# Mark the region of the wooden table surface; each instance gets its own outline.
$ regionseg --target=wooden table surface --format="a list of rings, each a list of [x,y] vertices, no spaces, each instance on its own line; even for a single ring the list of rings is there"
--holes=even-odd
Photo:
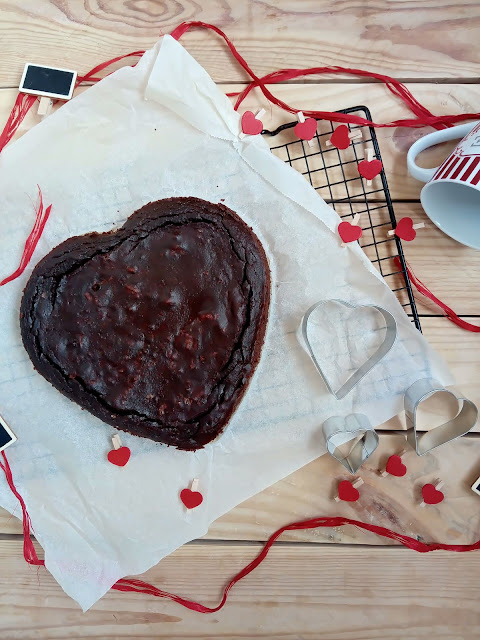
[[[232,591],[228,606],[217,614],[201,615],[155,597],[111,592],[84,615],[44,569],[31,568],[23,561],[21,523],[0,509],[0,639],[19,638],[321,638],[325,640],[420,639],[460,640],[480,637],[479,553],[461,554],[443,552],[421,555],[348,527],[285,535],[265,563]],[[257,0],[165,0],[4,0],[0,5],[0,123],[4,123],[13,104],[25,60],[86,71],[104,60],[134,50],[145,49],[184,20],[203,20],[223,28],[259,75],[279,68],[329,65],[353,66],[389,74],[405,82],[418,99],[436,114],[480,111],[480,5],[477,0],[429,0],[405,1]],[[380,447],[360,471],[366,485],[360,501],[352,504],[331,502],[336,482],[347,475],[339,464],[326,455],[242,504],[213,524],[205,538],[182,547],[143,576],[159,587],[211,605],[218,602],[223,583],[257,554],[262,541],[281,524],[315,515],[343,515],[374,522],[422,539],[467,544],[480,538],[480,498],[468,489],[480,472],[480,440],[475,433],[422,458],[408,452],[406,478],[380,478],[375,470],[402,446],[404,422],[397,417],[382,427]],[[416,274],[460,315],[480,325],[479,275],[480,253],[459,245],[430,224],[404,251]],[[365,103],[377,122],[407,117],[407,111],[382,85],[338,77],[315,77],[274,87],[275,94],[299,108],[337,109]],[[480,405],[480,335],[462,331],[417,298],[424,335],[449,363],[461,390]],[[427,130],[379,129],[377,133],[397,216],[411,215],[415,221],[428,221],[419,203],[421,184],[406,175],[406,153],[410,144]],[[241,88],[247,79],[215,35],[196,31],[183,36],[182,43],[227,91]],[[420,510],[416,502],[421,485],[439,476],[444,480],[446,499],[440,506]],[[435,166],[454,146],[450,142],[424,154],[424,166]],[[291,117],[267,105],[266,126],[287,121]],[[264,99],[253,92],[244,108],[259,108]],[[17,135],[23,133],[39,119],[31,114]],[[433,405],[426,410],[433,416],[439,409]]]

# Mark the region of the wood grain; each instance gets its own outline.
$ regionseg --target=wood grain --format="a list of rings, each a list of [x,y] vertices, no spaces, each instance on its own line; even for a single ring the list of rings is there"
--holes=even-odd
[[[405,253],[414,271],[440,299],[453,307],[458,314],[480,314],[480,304],[472,293],[476,287],[480,265],[480,252],[463,246],[442,233],[427,217],[418,203],[395,203],[397,220],[407,215],[426,223],[427,227],[419,233],[414,242],[404,244]],[[418,198],[421,184],[406,176],[406,151],[408,146],[397,144],[398,140],[385,130],[378,130],[383,160],[391,192],[396,199]],[[345,85],[323,85],[329,100],[337,100],[335,107],[349,100],[351,105],[355,97],[355,88],[359,91],[370,93],[365,102],[371,101],[376,107],[381,102],[380,92],[390,104],[390,117],[395,117],[395,111],[398,107],[392,98],[385,95],[382,89],[373,85],[355,86],[346,85],[348,96],[337,97],[345,91]],[[5,122],[16,95],[15,90],[0,90],[0,123]],[[35,125],[39,120],[32,109],[17,134],[16,139]],[[459,88],[465,93],[472,104],[476,98],[480,105],[480,87],[466,85]],[[430,153],[430,166],[440,162],[447,152],[446,145],[440,145]],[[319,89],[316,85],[289,87],[288,92],[296,91],[304,96]],[[285,116],[276,110],[268,114],[268,126],[276,126]],[[438,92],[438,96],[447,95],[453,90],[451,85],[439,85],[429,93]],[[383,222],[388,219],[385,209],[373,214],[372,220],[376,225],[381,214]],[[423,306],[419,302],[420,311],[437,314],[439,310]],[[350,211],[347,204],[338,208],[341,215]],[[329,189],[323,189],[318,192],[325,198],[329,197]],[[422,93],[425,85],[418,85],[414,88]],[[404,131],[405,135],[415,135],[419,132]],[[389,244],[382,246],[381,251],[388,251]],[[370,248],[369,257],[374,258],[374,250]],[[386,234],[387,227],[379,232]],[[365,241],[370,241],[370,237],[365,236]]]
[[[439,448],[424,457],[418,457],[410,448],[404,458],[408,472],[404,478],[380,477],[378,470],[383,469],[389,456],[402,450],[405,445],[404,435],[381,433],[379,447],[358,473],[365,483],[360,489],[361,499],[355,503],[333,502],[339,480],[353,478],[338,462],[328,455],[323,456],[257,495],[244,502],[212,524],[206,537],[213,540],[265,540],[278,528],[290,522],[318,516],[339,515],[377,524],[425,541],[437,541],[455,544],[471,544],[480,537],[480,497],[469,489],[480,473],[480,438],[467,437]],[[335,529],[324,529],[286,533],[284,539],[314,542],[352,543],[378,545],[391,545],[392,541],[349,527]],[[437,506],[419,507],[421,487],[438,477],[444,481],[445,501]],[[21,533],[21,523],[0,509],[0,533]]]
[[[436,553],[423,555],[383,544],[376,537],[348,528],[299,534],[273,549],[267,561],[232,592],[231,602],[223,612],[204,616],[147,596],[110,592],[84,616],[47,573],[24,564],[21,539],[19,521],[0,511],[0,637],[7,640],[21,638],[257,638],[348,640],[427,640],[472,640],[480,635],[478,592],[479,554]],[[5,121],[15,98],[17,86],[25,60],[85,70],[116,55],[148,47],[183,20],[202,20],[222,27],[259,75],[285,66],[300,67],[331,64],[361,67],[415,81],[408,88],[434,113],[478,112],[480,88],[476,83],[480,69],[480,52],[477,45],[480,10],[478,1],[359,2],[240,0],[179,1],[55,0],[4,0],[0,5],[0,124]],[[338,505],[331,500],[337,481],[349,475],[329,456],[322,457],[218,519],[208,531],[208,540],[184,546],[145,574],[146,581],[211,605],[218,601],[223,583],[254,557],[260,547],[250,541],[263,540],[277,527],[294,519],[333,512],[371,521],[430,540],[470,542],[479,536],[479,499],[468,487],[480,473],[480,438],[473,436],[451,443],[422,458],[407,453],[407,478],[380,478],[375,470],[403,446],[403,435],[382,432],[380,447],[360,472],[365,481],[359,503]],[[480,254],[461,247],[431,225],[404,249],[417,275],[460,314],[480,314],[475,295]],[[406,117],[409,112],[380,85],[312,77],[304,84],[275,86],[272,92],[298,108],[338,109],[365,103],[378,123]],[[441,318],[421,318],[426,338],[444,355],[466,395],[480,403],[478,334],[468,334]],[[377,129],[381,152],[394,199],[418,201],[421,185],[407,176],[405,159],[408,148],[425,130]],[[197,31],[186,35],[181,42],[226,90],[239,90],[246,78],[215,35]],[[445,502],[420,510],[416,505],[420,484],[439,476],[445,481]],[[437,166],[453,147],[452,143],[421,154],[424,166]],[[397,218],[406,215],[425,220],[418,203],[396,203]],[[267,105],[266,126],[272,127],[292,117]],[[256,91],[241,109],[261,107],[264,99]],[[301,544],[297,541],[363,543],[371,546]],[[19,135],[39,120],[32,113]],[[398,418],[384,427],[403,428]],[[441,84],[421,83],[421,79],[437,78]],[[432,314],[432,309],[419,305],[420,310]]]
[[[333,7],[330,0],[298,0],[293,3],[289,0],[212,0],[200,3],[189,0],[161,2],[154,0],[123,2],[116,0],[92,0],[86,3],[75,0],[4,0],[1,5],[0,40],[2,47],[0,66],[1,86],[16,86],[25,62],[32,61],[85,71],[114,56],[152,46],[161,35],[169,32],[183,21],[198,20],[215,24],[226,32],[255,71],[261,75],[283,67],[297,68],[330,65],[362,68],[403,78],[450,78],[476,79],[480,72],[480,52],[476,42],[480,23],[480,6],[476,0],[463,0],[462,4],[448,0],[418,0],[414,3],[378,0],[374,3],[356,3],[340,0]],[[184,36],[181,41],[217,81],[242,81],[246,77],[217,36],[197,30]]]
[[[332,111],[363,104],[369,107],[376,122],[387,122],[410,116],[409,111],[382,86],[375,84],[330,84],[279,85],[274,88],[274,93],[290,104],[298,108],[324,108]],[[431,130],[424,129],[384,128],[376,131],[392,198],[396,200],[418,200],[423,185],[407,175],[406,153],[415,140]],[[480,85],[471,84],[463,85],[442,84],[434,85],[422,83],[408,86],[416,97],[428,108],[438,114],[476,112],[480,103]],[[263,118],[265,126],[272,129],[283,123],[292,121],[293,116],[275,107],[271,107],[258,91],[254,91],[248,97],[241,109],[257,109],[263,106],[268,111]],[[449,142],[421,153],[418,160],[422,166],[437,166],[444,160],[456,143]],[[5,122],[13,105],[17,91],[2,89],[0,93],[0,124]],[[19,136],[39,121],[35,106],[22,125]],[[332,187],[334,199],[344,198],[346,194],[344,186]],[[283,144],[287,135],[289,140],[293,139],[291,132],[268,141],[272,145]],[[239,84],[223,86],[226,92],[237,91],[242,88]],[[305,171],[304,160],[293,163],[296,170]],[[330,131],[328,123],[319,123],[319,133]],[[355,166],[351,164],[348,177],[358,177]],[[339,161],[334,150],[328,157],[332,159],[331,164]],[[323,189],[321,194],[325,199],[330,197],[329,189]],[[342,157],[350,160],[351,149],[346,151]],[[335,178],[335,173],[331,173],[331,183]],[[302,154],[298,143],[298,155]]]
[[[363,105],[369,107],[374,122],[385,123],[411,117],[410,111],[383,86],[376,84],[330,84],[277,85],[271,88],[272,92],[288,104],[299,109],[323,109],[331,111]],[[429,128],[411,129],[400,127],[375,129],[391,195],[394,200],[419,200],[422,184],[408,175],[406,161],[407,150],[418,139],[433,130]],[[419,83],[407,85],[417,99],[436,115],[477,112],[480,101],[480,85],[438,84]],[[262,118],[265,127],[272,130],[281,124],[295,120],[293,116],[270,104],[258,89],[250,93],[239,110],[264,108],[267,112]],[[455,146],[456,142],[449,142],[430,148],[418,156],[420,166],[433,167],[440,165]],[[324,161],[317,156],[318,167],[338,165],[338,155],[335,149],[325,155]],[[268,141],[273,146],[296,140],[291,129]],[[329,123],[320,121],[318,128],[322,150],[326,149],[325,142],[331,137],[324,134],[331,131]],[[344,185],[332,186],[333,199],[341,199],[347,196]],[[339,169],[330,173],[330,183],[342,181],[343,173]],[[346,178],[358,178],[356,164],[352,163],[347,170]],[[356,160],[351,147],[342,153],[342,161]],[[300,141],[297,148],[292,149],[292,158],[303,156]],[[292,165],[301,172],[305,171],[304,160],[299,160]],[[350,190],[350,196],[363,192],[356,182]],[[228,85],[222,88],[227,92],[238,91],[238,85]],[[325,182],[321,173],[314,181],[314,187]],[[331,198],[330,189],[323,189],[320,194],[325,198]],[[369,139],[368,129],[362,128],[365,141]],[[357,155],[362,158],[363,145],[359,145]],[[312,158],[311,167],[316,169],[315,158]],[[311,153],[319,152],[316,147]]]
[[[260,494],[248,500],[215,522],[206,536],[213,539],[227,539],[228,532],[235,531],[236,539],[264,540],[277,528],[293,521],[326,515],[340,515],[375,524],[427,541],[435,540],[455,544],[469,544],[478,540],[480,530],[479,497],[471,491],[470,486],[480,474],[480,439],[466,438],[445,446],[420,459],[410,448],[403,458],[408,474],[402,478],[378,476],[378,470],[384,468],[389,456],[402,450],[405,444],[403,435],[381,434],[379,448],[354,477],[361,477],[365,482],[359,489],[361,498],[355,503],[336,503],[332,501],[339,480],[352,478],[337,461],[328,455],[323,456]],[[381,545],[391,545],[392,541],[384,540],[373,534],[347,527],[336,529],[324,529],[287,533],[285,539],[318,542],[351,543]],[[436,509],[419,507],[421,486],[438,477],[445,481],[444,491],[446,498]]]
[[[480,252],[467,248],[452,240],[429,221],[418,203],[395,204],[397,219],[409,214],[417,221],[426,222],[427,226],[412,243],[404,243],[405,253],[414,271],[440,299],[453,307],[458,314],[480,314],[480,308],[477,298],[471,293],[476,289],[477,275],[480,264]],[[357,101],[372,105],[372,110],[379,113],[386,119],[397,118],[403,110],[384,89],[375,85],[331,85],[298,85],[294,87],[279,87],[279,92],[285,99],[310,107],[315,104],[315,97],[321,89],[324,102],[334,109]],[[422,184],[407,176],[406,153],[409,145],[422,132],[413,130],[398,129],[394,131],[379,128],[378,133],[383,160],[392,196],[397,199],[418,198]],[[454,86],[450,85],[422,85],[414,86],[415,93],[431,108],[442,101],[444,111],[471,110],[480,103],[480,87],[473,85]],[[440,145],[424,154],[423,163],[430,166],[440,163],[453,145]],[[0,90],[0,122],[5,122],[16,95],[15,90]],[[264,118],[266,126],[274,127],[289,117],[278,109],[270,109]],[[17,138],[39,121],[32,108],[18,133]],[[439,313],[437,309],[424,306],[420,300],[419,307],[422,312]],[[322,189],[318,192],[327,199],[330,194],[329,189]],[[258,103],[258,95],[246,105],[252,108]],[[336,193],[340,198],[346,195],[338,186]],[[339,208],[341,213],[348,213],[348,205]],[[461,100],[460,105],[451,97],[454,93]],[[385,252],[390,248],[388,243],[379,250]],[[386,218],[384,210],[375,215],[383,214],[383,222]],[[229,89],[238,89],[238,85],[231,85]],[[371,248],[369,257],[373,257],[375,252]],[[382,253],[381,258],[389,254]]]
[[[84,615],[43,568],[38,571],[22,562],[20,541],[0,541],[0,635],[7,640],[90,638],[164,638],[212,640],[218,638],[241,640],[256,638],[303,640],[407,640],[475,640],[480,634],[480,610],[478,606],[478,576],[480,569],[480,553],[456,554],[449,552],[426,554],[395,548],[388,549],[283,545],[272,549],[268,558],[261,566],[233,589],[226,607],[215,614],[201,614],[190,611],[174,603],[149,596],[111,591]],[[219,601],[222,587],[229,578],[254,558],[259,549],[258,545],[188,545],[169,556],[141,577],[145,580],[171,592],[214,606]]]

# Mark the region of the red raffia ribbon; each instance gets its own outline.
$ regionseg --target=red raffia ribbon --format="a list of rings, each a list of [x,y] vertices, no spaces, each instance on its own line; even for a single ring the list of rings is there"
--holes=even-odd
[[[218,611],[226,604],[229,593],[235,584],[247,576],[259,566],[266,558],[272,546],[283,533],[287,531],[307,530],[328,527],[337,527],[347,525],[352,525],[362,530],[368,531],[380,536],[397,541],[406,547],[421,553],[425,553],[437,550],[445,550],[459,552],[466,552],[480,549],[480,540],[473,544],[467,545],[454,545],[438,543],[425,543],[408,536],[400,534],[386,528],[343,517],[318,517],[297,522],[281,527],[271,535],[258,555],[232,578],[224,588],[222,597],[218,605],[214,607],[208,607],[202,604],[162,590],[141,580],[130,578],[123,578],[113,585],[112,590],[141,593],[169,599],[191,610],[201,613],[213,613]],[[30,565],[45,566],[44,560],[39,559],[30,536],[31,532],[31,523],[24,500],[15,487],[11,470],[5,452],[2,452],[4,463],[0,462],[0,467],[4,472],[8,485],[20,503],[23,516],[24,546],[24,558]]]
[[[51,211],[53,205],[49,205],[44,211],[42,194],[39,185],[38,187],[40,200],[38,208],[36,210],[36,216],[35,223],[31,232],[27,239],[22,257],[19,266],[15,272],[0,282],[0,287],[17,278],[23,273],[31,258],[42,234]],[[21,123],[37,99],[34,95],[18,93],[13,109],[0,136],[0,153],[12,138]],[[94,75],[112,64],[117,62],[127,57],[143,55],[144,51],[138,51],[120,56],[96,66],[85,75],[77,77],[76,87],[85,82],[97,82],[102,79]]]
[[[318,67],[303,69],[284,69],[268,74],[261,78],[256,75],[223,31],[213,25],[199,21],[183,22],[171,32],[171,36],[178,39],[191,28],[199,28],[212,30],[224,40],[235,58],[252,79],[252,80],[242,92],[227,94],[231,96],[238,96],[234,108],[238,109],[244,99],[253,88],[259,87],[267,99],[272,103],[290,113],[295,113],[299,111],[277,98],[267,89],[266,85],[285,81],[304,76],[331,73],[373,78],[384,83],[391,93],[401,99],[417,118],[397,120],[390,123],[378,124],[356,115],[314,110],[310,111],[302,110],[305,116],[332,121],[377,127],[394,127],[399,126],[410,127],[431,126],[438,129],[448,127],[462,120],[480,119],[480,113],[468,114],[435,116],[419,102],[403,84],[391,77],[385,75],[353,68],[333,67]],[[0,152],[12,138],[23,119],[36,100],[36,96],[19,94],[4,129],[0,135]],[[17,271],[0,284],[4,284],[22,273],[29,261],[45,225],[42,218],[43,212],[39,210],[35,227],[27,242],[21,265]],[[96,83],[102,79],[95,75],[109,66],[128,57],[144,55],[144,51],[140,50],[119,56],[98,65],[83,76],[78,76],[76,86],[86,82]],[[45,219],[49,216],[51,206],[45,211]]]
[[[83,83],[88,82],[96,83],[104,78],[95,77],[95,74],[103,70],[109,66],[115,63],[128,57],[138,56],[142,56],[146,52],[143,50],[138,50],[140,51],[133,52],[119,56],[98,65],[92,69],[84,76],[77,76],[76,87]],[[135,64],[131,66],[136,66],[137,62]]]
[[[23,273],[33,254],[47,222],[53,205],[50,205],[44,210],[42,194],[39,186],[37,185],[39,193],[39,203],[36,209],[36,219],[32,230],[26,241],[19,267],[9,276],[4,279],[0,282],[0,287],[16,279]]]
[[[374,78],[385,83],[388,89],[403,101],[417,117],[384,124],[377,124],[355,115],[323,111],[303,111],[305,116],[339,122],[378,127],[417,127],[429,125],[436,128],[448,127],[461,120],[480,119],[480,114],[468,114],[435,116],[418,102],[404,85],[391,77],[358,69],[337,67],[319,67],[307,69],[284,69],[259,78],[250,68],[223,31],[212,25],[197,21],[181,23],[170,35],[178,40],[189,28],[204,28],[212,30],[223,38],[235,58],[253,80],[243,91],[227,95],[238,96],[235,106],[236,110],[251,90],[258,86],[272,103],[291,113],[299,112],[277,98],[264,86],[311,74],[338,73]],[[272,534],[257,557],[233,577],[224,589],[222,600],[216,607],[209,607],[162,590],[141,580],[123,578],[111,588],[119,591],[143,593],[172,600],[191,610],[203,613],[217,612],[223,607],[233,586],[248,575],[263,562],[272,546],[285,531],[303,530],[350,525],[399,542],[404,546],[421,553],[439,550],[466,552],[480,549],[480,540],[470,545],[453,545],[437,543],[426,543],[382,527],[343,517],[319,517],[297,522],[282,527]],[[44,560],[39,559],[30,536],[32,530],[30,518],[24,500],[14,485],[13,476],[6,455],[2,452],[3,462],[0,467],[4,472],[9,487],[20,503],[22,511],[24,539],[24,558],[30,565],[45,566]],[[39,187],[40,202],[35,225],[26,243],[20,266],[15,273],[1,282],[0,287],[23,273],[42,233],[51,210],[51,204],[44,212],[41,192]],[[36,100],[35,96],[18,94],[14,107],[0,138],[0,152],[11,139],[28,111]],[[480,327],[465,323],[448,307],[434,296],[409,269],[410,278],[417,289],[441,307],[451,321],[471,331],[480,331]],[[112,64],[127,57],[144,55],[142,50],[112,59],[99,65],[77,80],[77,86],[83,82],[97,82],[102,79],[94,75]]]
[[[409,264],[405,260],[406,269],[410,280],[417,290],[420,293],[426,297],[444,311],[445,317],[461,328],[468,331],[479,333],[480,331],[480,326],[474,325],[467,322],[461,318],[449,307],[434,295],[413,272]],[[393,260],[396,267],[401,271],[402,269],[400,259],[397,255]]]
[[[400,98],[417,117],[412,119],[404,119],[382,124],[376,123],[352,114],[342,114],[334,112],[302,109],[304,116],[331,121],[378,127],[412,127],[431,126],[438,129],[449,127],[462,120],[480,120],[480,113],[469,113],[465,114],[436,116],[423,106],[412,94],[404,84],[389,76],[354,68],[346,68],[337,66],[329,67],[318,67],[303,69],[285,69],[274,72],[260,78],[255,74],[223,31],[213,25],[199,21],[183,22],[171,32],[171,36],[178,39],[187,31],[193,28],[199,28],[212,30],[223,38],[233,55],[252,80],[242,92],[229,93],[228,96],[238,96],[235,106],[237,110],[244,99],[253,88],[259,87],[267,99],[272,103],[286,111],[294,114],[298,113],[300,109],[293,108],[272,94],[265,85],[281,82],[308,75],[327,74],[345,74],[360,77],[373,78],[384,83],[391,93]]]
[[[17,490],[13,480],[13,476],[5,452],[2,452],[2,456],[4,460],[4,465],[0,460],[0,468],[3,470],[9,487],[19,502],[22,510],[23,529],[24,541],[24,557],[27,563],[40,566],[44,566],[45,565],[44,561],[39,559],[32,541],[30,535],[32,527],[30,518],[23,498]]]
[[[11,139],[26,115],[35,102],[37,97],[33,95],[18,93],[15,103],[4,128],[0,136],[0,153],[6,145]]]

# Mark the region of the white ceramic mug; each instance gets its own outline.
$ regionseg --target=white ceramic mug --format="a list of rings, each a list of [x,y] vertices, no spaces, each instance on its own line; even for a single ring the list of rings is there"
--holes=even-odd
[[[407,162],[409,173],[416,179],[426,183],[421,192],[421,203],[428,217],[445,233],[456,240],[470,247],[480,250],[480,122],[462,125],[434,132],[425,136],[413,144],[408,153]],[[415,162],[417,155],[426,148],[445,141],[463,138],[440,167],[428,169],[419,167]]]

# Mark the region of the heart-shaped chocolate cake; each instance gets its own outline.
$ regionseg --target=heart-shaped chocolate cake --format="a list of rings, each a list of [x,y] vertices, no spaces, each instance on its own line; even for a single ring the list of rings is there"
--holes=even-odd
[[[254,233],[235,213],[224,206],[193,198],[171,198],[148,204],[134,213],[119,231],[71,238],[57,247],[37,264],[27,284],[21,304],[21,329],[24,345],[36,369],[62,393],[105,422],[129,433],[188,450],[197,449],[214,439],[224,428],[246,390],[259,359],[266,327],[270,295],[270,274],[264,250]]]

